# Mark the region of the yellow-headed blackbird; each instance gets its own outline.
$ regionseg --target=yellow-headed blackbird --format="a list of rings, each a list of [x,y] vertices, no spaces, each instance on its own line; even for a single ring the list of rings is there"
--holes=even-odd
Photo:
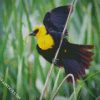
[[[37,41],[37,49],[40,55],[42,55],[45,59],[51,63],[52,63],[54,56],[58,48],[60,41],[62,32],[64,28],[69,12],[71,8],[71,6],[69,5],[67,6],[63,6],[55,8],[49,12],[47,12],[45,16],[43,21],[43,25],[37,26],[35,27],[33,31],[30,35],[32,35],[36,37]],[[55,62],[55,65],[60,66],[64,66],[65,72],[66,74],[70,73],[74,75],[75,79],[76,80],[83,76],[84,76],[85,72],[85,68],[86,70],[89,66],[92,59],[93,52],[92,54],[91,50],[93,49],[93,45],[81,45],[69,43],[67,39],[65,38],[64,37],[62,44],[57,58]],[[65,35],[67,36],[68,34],[67,29]],[[70,78],[67,80],[71,81],[72,79]]]

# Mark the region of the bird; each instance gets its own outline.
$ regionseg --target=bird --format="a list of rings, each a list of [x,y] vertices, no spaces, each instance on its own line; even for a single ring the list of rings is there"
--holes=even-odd
[[[37,40],[37,44],[36,48],[39,54],[45,59],[49,62],[52,63],[54,58],[55,54],[56,53],[59,46],[63,30],[65,26],[66,21],[68,17],[68,15],[71,9],[72,5],[66,5],[64,6],[60,6],[55,8],[50,11],[48,11],[45,15],[43,21],[43,23],[44,24],[35,26],[30,34],[31,36],[35,36],[36,40]],[[56,60],[55,60],[54,64],[60,68],[63,67],[66,75],[68,74],[72,74],[74,77],[75,81],[76,81],[85,76],[86,72],[86,69],[88,69],[92,60],[93,60],[92,57],[94,53],[93,54],[92,50],[94,47],[94,45],[85,45],[70,43],[66,37],[69,34],[67,28],[65,32],[65,33],[61,47],[59,51],[59,53]],[[73,78],[69,77],[68,79],[71,83],[72,79]]]

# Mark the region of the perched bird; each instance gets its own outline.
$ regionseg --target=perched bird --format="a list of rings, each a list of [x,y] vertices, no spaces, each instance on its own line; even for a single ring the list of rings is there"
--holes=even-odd
[[[42,55],[48,62],[52,63],[53,60],[56,52],[59,46],[60,41],[62,32],[64,28],[66,21],[66,20],[68,17],[69,12],[71,8],[71,6],[69,5],[67,6],[63,6],[55,8],[49,12],[47,12],[45,16],[43,21],[43,25],[37,26],[34,29],[30,35],[35,36],[37,40],[37,49],[40,55]],[[80,78],[85,75],[85,69],[87,69],[89,67],[90,63],[92,60],[92,56],[93,54],[91,50],[93,49],[93,45],[82,45],[69,43],[67,39],[65,38],[64,37],[62,44],[57,58],[55,62],[55,66],[56,65],[60,67],[64,67],[66,75],[70,73],[74,75],[75,80],[79,79]],[[65,35],[66,37],[68,34],[67,29]],[[72,80],[70,76],[68,80],[70,81]]]

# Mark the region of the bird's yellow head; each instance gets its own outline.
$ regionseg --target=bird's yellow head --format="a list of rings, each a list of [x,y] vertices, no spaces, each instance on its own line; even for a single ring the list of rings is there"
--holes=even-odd
[[[44,25],[40,25],[42,26],[35,26],[33,29],[32,33],[30,35],[34,36],[38,39],[43,36],[47,34],[47,33],[46,29]]]
[[[38,46],[43,50],[46,50],[52,48],[53,44],[54,46],[54,41],[51,35],[49,33],[48,35],[46,29],[44,25],[40,25],[42,26],[36,26],[33,30],[33,32],[29,35],[35,36],[36,37]]]

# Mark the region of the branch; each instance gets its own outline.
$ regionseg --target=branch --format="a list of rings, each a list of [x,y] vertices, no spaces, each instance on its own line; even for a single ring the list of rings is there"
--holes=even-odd
[[[73,85],[74,95],[74,100],[76,100],[76,96],[75,87],[75,82],[73,74],[68,74],[63,80],[60,84],[56,90],[54,95],[51,100],[55,100],[54,99],[58,92],[60,88],[67,78],[71,76],[72,78]]]

